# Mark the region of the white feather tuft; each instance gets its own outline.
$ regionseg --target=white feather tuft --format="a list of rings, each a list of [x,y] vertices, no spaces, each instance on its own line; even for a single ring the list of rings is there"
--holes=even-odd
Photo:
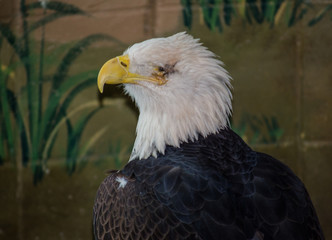
[[[125,177],[117,177],[116,180],[119,184],[118,187],[118,189],[123,188],[127,185],[128,181]]]

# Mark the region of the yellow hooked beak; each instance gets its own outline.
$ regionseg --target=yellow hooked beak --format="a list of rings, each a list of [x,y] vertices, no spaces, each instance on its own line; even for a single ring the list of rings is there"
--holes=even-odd
[[[105,84],[127,84],[125,83],[134,84],[139,84],[140,81],[148,81],[158,85],[164,85],[167,81],[163,73],[161,72],[155,72],[150,76],[144,76],[137,74],[129,72],[130,60],[128,55],[122,55],[124,56],[119,56],[111,59],[104,64],[100,70],[98,76],[97,82],[99,91],[102,93]]]

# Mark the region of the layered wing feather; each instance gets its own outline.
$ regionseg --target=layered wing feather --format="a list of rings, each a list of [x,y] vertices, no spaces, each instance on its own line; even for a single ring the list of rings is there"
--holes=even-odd
[[[180,148],[167,147],[165,154],[143,160],[133,160],[127,164],[123,170],[111,173],[101,185],[98,191],[94,208],[94,228],[96,239],[211,239],[244,240],[251,239],[255,240],[266,239],[311,239],[315,240],[323,239],[317,216],[307,193],[301,181],[292,173],[290,169],[280,162],[267,155],[254,152],[231,130],[227,129],[206,138],[201,137],[195,142],[183,143]],[[120,187],[119,177],[125,179],[126,185]]]
[[[141,183],[135,179],[113,171],[103,182],[100,186],[97,194],[93,211],[94,217],[94,234],[96,240],[108,240],[112,239],[116,240],[133,239],[153,239],[157,240],[164,239],[200,239],[197,235],[192,226],[183,223],[176,218],[169,209],[160,203],[153,192],[152,188],[146,185]],[[126,182],[125,186],[121,186],[120,179]]]

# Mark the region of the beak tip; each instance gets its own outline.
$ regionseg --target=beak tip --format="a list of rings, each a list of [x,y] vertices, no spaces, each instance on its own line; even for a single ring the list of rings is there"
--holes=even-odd
[[[99,75],[97,81],[97,86],[100,93],[103,93],[104,85],[105,84],[102,80],[101,82],[101,79]]]
[[[100,93],[103,93],[103,90],[104,86],[103,85],[99,85],[98,83],[98,89]]]

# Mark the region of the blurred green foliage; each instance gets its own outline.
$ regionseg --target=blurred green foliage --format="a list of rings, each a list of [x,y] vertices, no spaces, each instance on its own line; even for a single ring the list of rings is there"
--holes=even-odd
[[[101,107],[91,102],[87,102],[74,109],[69,107],[77,95],[87,88],[95,84],[97,71],[83,71],[74,75],[69,75],[69,70],[76,60],[92,43],[102,40],[107,40],[122,44],[112,37],[101,34],[93,34],[78,41],[70,46],[60,46],[51,53],[45,54],[45,37],[47,24],[65,16],[82,15],[89,15],[74,5],[56,1],[39,1],[28,3],[24,0],[20,0],[21,34],[15,33],[9,25],[0,24],[0,49],[3,50],[9,44],[14,53],[8,60],[0,59],[0,164],[4,163],[5,159],[15,163],[19,156],[24,166],[30,165],[32,169],[35,183],[40,181],[47,170],[47,161],[50,157],[59,131],[64,128],[67,130],[66,159],[66,173],[71,174],[76,170],[79,163],[85,164],[85,156],[106,131],[106,127],[101,129],[85,143],[81,143],[81,137],[84,130],[89,121]],[[224,25],[230,26],[234,18],[239,18],[250,24],[255,22],[260,24],[266,22],[273,26],[282,22],[292,26],[302,19],[313,7],[310,1],[298,0],[291,1],[283,0],[181,0],[184,25],[191,28],[193,16],[193,9],[195,5],[200,11],[205,24],[212,31],[222,31]],[[244,115],[236,126],[232,126],[234,130],[251,144],[260,143],[277,143],[283,134],[283,130],[279,126],[276,117]],[[130,150],[122,146],[121,141],[110,145],[110,155],[113,159],[117,168],[124,164],[121,160],[124,155],[128,156]],[[328,4],[306,23],[311,27],[332,12],[332,4]],[[34,11],[43,11],[40,19],[32,20],[29,16]],[[32,35],[39,29],[41,34],[41,42],[34,41]],[[17,78],[17,70],[24,68],[25,79]],[[45,83],[49,83],[51,91],[46,91],[43,87]],[[64,53],[60,58],[59,52]]]
[[[251,24],[255,22],[261,24],[267,21],[272,26],[282,23],[286,23],[289,27],[294,25],[304,17],[309,11],[314,9],[314,6],[310,0],[259,0],[261,1],[253,0],[181,0],[184,25],[190,29],[192,25],[193,15],[193,9],[196,5],[200,10],[205,24],[211,31],[219,30],[221,33],[224,24],[230,26],[233,18],[240,18],[245,22]],[[326,4],[327,6],[323,7],[314,17],[310,19],[307,25],[312,26],[316,24],[328,14],[330,13],[330,17],[332,21],[332,4]]]
[[[278,143],[284,132],[279,125],[277,118],[274,116],[267,116],[263,115],[259,116],[251,115],[246,113],[241,116],[240,121],[236,123],[232,122],[231,126],[234,131],[245,140],[248,144],[274,144]]]
[[[51,75],[46,75],[45,72],[51,72],[46,67],[54,67],[59,58],[50,57],[45,55],[45,40],[46,24],[65,16],[78,15],[87,15],[82,10],[70,4],[54,1],[43,1],[30,3],[20,0],[20,6],[22,34],[15,34],[9,25],[0,24],[0,48],[5,48],[4,39],[14,51],[13,56],[5,62],[0,58],[0,89],[1,93],[0,116],[0,165],[6,158],[15,163],[17,157],[21,155],[21,159],[24,166],[30,164],[33,171],[34,183],[39,183],[47,169],[47,163],[54,145],[57,135],[61,127],[67,127],[67,138],[66,167],[68,174],[73,173],[80,158],[97,140],[101,136],[101,132],[97,132],[96,136],[92,136],[90,142],[83,148],[79,148],[82,133],[89,120],[100,108],[97,104],[85,103],[75,109],[69,109],[70,105],[77,95],[87,88],[96,83],[97,70],[81,72],[75,75],[69,75],[69,69],[86,48],[96,41],[105,40],[118,41],[106,35],[100,34],[94,34],[86,37],[75,43],[64,55]],[[28,18],[30,13],[38,9],[43,11],[42,17],[35,21]],[[36,43],[31,36],[36,29],[41,29],[41,38],[40,45]],[[15,76],[16,71],[23,66],[26,84],[21,83],[25,81]],[[42,86],[48,82],[52,91],[48,92]],[[75,122],[70,119],[74,115],[78,115]],[[16,86],[10,88],[10,84]]]

